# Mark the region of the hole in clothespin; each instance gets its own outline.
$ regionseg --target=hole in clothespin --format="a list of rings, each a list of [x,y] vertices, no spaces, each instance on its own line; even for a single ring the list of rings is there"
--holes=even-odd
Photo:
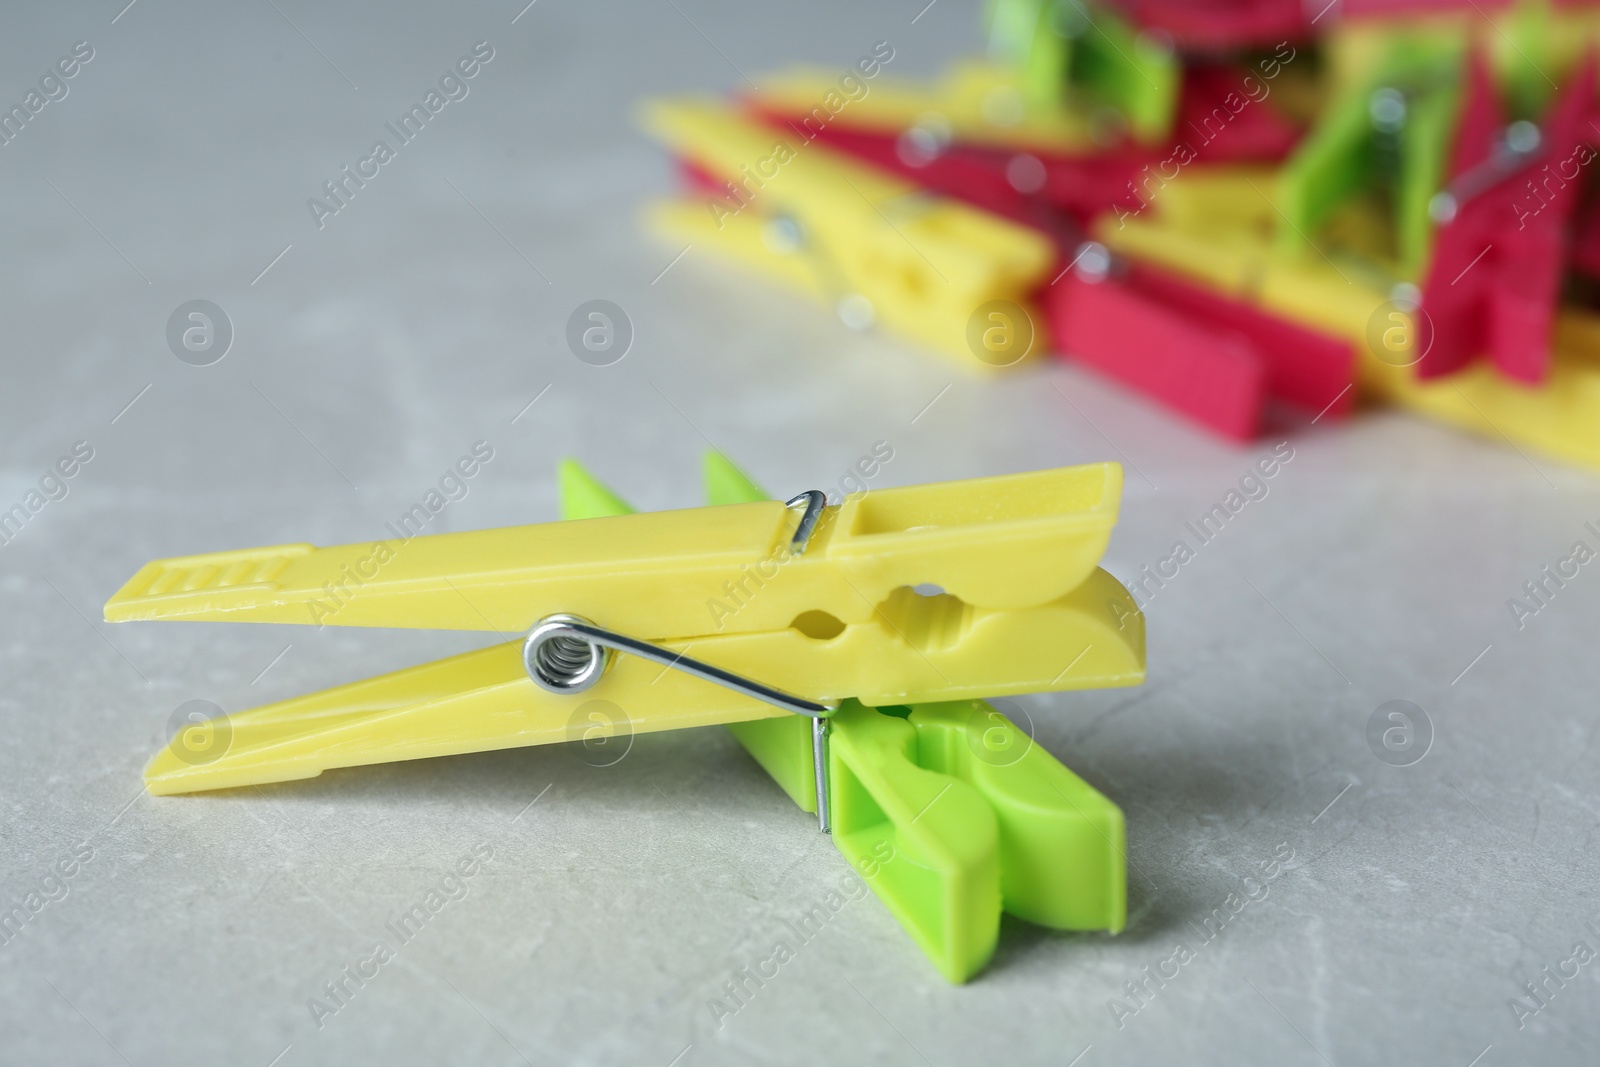
[[[841,620],[826,612],[818,610],[811,610],[802,613],[795,618],[790,625],[805,636],[815,640],[832,640],[844,631],[845,625]]]
[[[920,596],[936,596],[941,595],[945,592],[943,588],[933,583],[921,583],[912,587],[913,592]]]
[[[878,614],[891,630],[920,652],[944,650],[958,643],[966,633],[972,618],[972,608],[958,597],[942,592],[924,594],[910,586],[902,586],[892,592],[877,609]]]

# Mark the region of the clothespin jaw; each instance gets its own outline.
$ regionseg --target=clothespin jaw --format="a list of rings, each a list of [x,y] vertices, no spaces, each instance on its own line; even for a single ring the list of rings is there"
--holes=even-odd
[[[802,126],[777,132],[718,103],[657,103],[647,110],[645,124],[682,159],[721,187],[659,205],[648,215],[652,228],[670,239],[713,249],[834,306],[849,325],[865,329],[874,323],[948,355],[970,369],[990,371],[1032,359],[1046,347],[1035,315],[1016,325],[1018,345],[998,358],[976,349],[969,335],[974,314],[993,301],[1023,308],[1053,262],[1050,242],[1031,230],[957,202],[923,195],[912,185],[862,165],[809,140]]]
[[[830,776],[834,842],[949,981],[965,982],[980,970],[994,953],[1002,911],[1050,929],[1122,931],[1126,920],[1125,824],[1121,809],[1065,767],[993,706],[975,701],[877,709],[848,704],[830,722]]]
[[[1182,73],[1169,42],[1143,33],[1102,6],[1086,7],[1077,0],[992,0],[989,9],[990,53],[996,58],[1018,69],[1027,102],[1034,107],[1057,107],[1064,101],[1086,109],[1109,108],[1122,117],[1136,141],[1154,141],[1166,135],[1171,128]]]
[[[1125,827],[1121,809],[1069,770],[990,704],[974,700],[873,708],[849,700],[827,721],[827,792],[833,842],[948,981],[964,982],[981,970],[995,951],[1001,911],[1052,929],[1121,931],[1126,921]],[[804,811],[817,811],[814,734],[806,720],[792,716],[728,724],[737,739]],[[563,511],[576,519],[616,513],[628,506],[570,460],[562,466]],[[721,453],[708,452],[704,464],[707,499],[712,505],[751,503],[767,496]],[[1137,607],[1123,590],[1126,624],[1143,628]]]

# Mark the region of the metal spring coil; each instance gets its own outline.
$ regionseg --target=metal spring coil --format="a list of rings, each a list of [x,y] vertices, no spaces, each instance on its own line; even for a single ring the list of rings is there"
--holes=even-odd
[[[569,687],[593,668],[594,662],[602,653],[600,648],[579,638],[570,636],[555,636],[541,642],[534,651],[534,666],[545,681],[559,688]]]

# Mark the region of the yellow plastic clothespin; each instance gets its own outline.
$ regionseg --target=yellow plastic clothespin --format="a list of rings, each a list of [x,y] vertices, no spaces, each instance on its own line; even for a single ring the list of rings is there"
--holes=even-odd
[[[797,67],[763,78],[761,87],[749,97],[764,109],[794,116],[799,123],[814,115],[813,125],[831,125],[892,134],[918,130],[940,143],[954,141],[1021,151],[1073,154],[1095,152],[1122,134],[1119,128],[1107,125],[1107,116],[1073,104],[1064,97],[1045,102],[1029,94],[1023,73],[1013,67],[982,60],[957,62],[942,77],[927,82],[883,74],[860,99],[851,99],[835,109],[825,108],[831,92],[837,96],[838,74],[825,68]]]
[[[1015,365],[1047,349],[1039,316],[1027,315],[1028,323],[1010,323],[1018,342],[999,347],[973,336],[992,324],[979,310],[1000,303],[1015,317],[1047,274],[1055,254],[1049,240],[1037,232],[961,203],[918,192],[917,187],[808,141],[802,133],[765,126],[715,102],[657,102],[646,111],[645,125],[684,161],[725,184],[721,190],[692,193],[655,206],[648,217],[653,229],[674,241],[717,251],[833,305],[848,324],[862,329],[874,323],[941,352],[976,370]]]
[[[1138,683],[1143,679],[1144,622],[1130,594],[1097,564],[1117,515],[1122,469],[1102,464],[870,492],[829,507],[815,490],[785,503],[759,502],[319,548],[298,544],[162,560],[145,565],[104,607],[107,621],[178,619],[499,631],[527,636],[478,651],[233,715],[206,728],[229,734],[191,748],[181,734],[145,770],[150,793],[169,794],[308,778],[332,768],[572,740],[588,730],[577,694],[587,692],[621,710],[632,733],[796,714],[824,719],[848,697],[870,707]],[[818,729],[818,767],[825,766],[825,731]],[[818,775],[824,825],[826,791]]]

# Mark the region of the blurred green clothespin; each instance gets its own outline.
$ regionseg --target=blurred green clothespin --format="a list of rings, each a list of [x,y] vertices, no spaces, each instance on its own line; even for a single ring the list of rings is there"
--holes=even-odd
[[[1394,236],[1394,255],[1402,277],[1410,281],[1419,278],[1431,248],[1434,224],[1429,205],[1449,180],[1448,162],[1460,116],[1470,33],[1463,30],[1395,40],[1377,78],[1334,103],[1280,173],[1276,202],[1281,215],[1278,244],[1284,251],[1303,250],[1315,243],[1317,232],[1351,197],[1377,189],[1387,197]],[[1548,64],[1549,11],[1543,0],[1531,0],[1512,8],[1500,33],[1498,78],[1512,119],[1537,120],[1545,111],[1555,90],[1544,71]]]
[[[1169,42],[1141,32],[1123,19],[1103,9],[1090,10],[1082,0],[991,0],[988,11],[990,56],[1019,70],[1025,99],[1032,106],[1058,106],[1075,101],[1111,109],[1121,115],[1135,139],[1146,141],[1159,138],[1170,132],[1182,74]]]
[[[1456,119],[1465,52],[1460,41],[1426,41],[1418,39],[1397,44],[1379,78],[1335,102],[1280,173],[1276,201],[1280,213],[1279,244],[1284,251],[1295,252],[1315,245],[1317,233],[1340,208],[1357,195],[1378,190],[1387,196],[1392,217],[1395,256],[1405,277],[1416,278],[1425,259],[1433,227],[1428,212],[1429,201],[1443,186],[1452,133]]]

